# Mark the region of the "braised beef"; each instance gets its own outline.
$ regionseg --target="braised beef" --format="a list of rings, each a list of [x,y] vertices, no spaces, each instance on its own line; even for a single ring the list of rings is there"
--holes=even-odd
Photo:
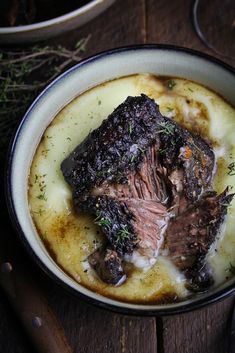
[[[137,170],[143,161],[143,158],[149,147],[155,143],[157,150],[160,154],[162,165],[169,169],[168,174],[178,168],[182,168],[183,174],[184,187],[189,197],[195,199],[202,193],[203,189],[208,187],[211,179],[214,162],[214,155],[212,150],[207,143],[198,136],[194,136],[188,131],[182,128],[175,122],[171,119],[162,116],[155,101],[144,95],[138,97],[128,97],[125,102],[118,106],[101,125],[99,128],[90,133],[84,141],[63,161],[61,166],[65,179],[74,189],[78,195],[89,191],[93,188],[99,186],[105,181],[109,183],[114,182],[123,184],[127,182],[127,175]]]
[[[88,260],[91,267],[95,270],[99,277],[103,279],[106,283],[113,284],[117,284],[115,285],[121,284],[125,281],[126,277],[123,270],[122,263],[121,259],[115,251],[109,248],[100,248],[88,256]]]
[[[192,200],[197,200],[203,192],[205,190],[209,188],[212,176],[212,172],[214,167],[214,153],[207,143],[198,136],[193,134],[179,126],[177,123],[170,119],[164,118],[165,120],[164,127],[160,133],[161,145],[161,164],[167,168],[167,174],[171,180],[171,178],[175,179],[177,187],[181,189],[184,188],[187,197]]]
[[[168,249],[170,257],[178,268],[182,271],[184,271],[191,285],[195,289],[206,289],[213,281],[209,273],[210,272],[208,266],[205,261],[205,257],[210,247],[215,240],[225,216],[227,212],[227,208],[231,201],[234,195],[233,194],[229,194],[227,189],[220,195],[218,195],[214,192],[207,193],[196,203],[189,205],[187,209],[180,215],[169,222],[165,237],[165,248]]]
[[[119,282],[123,272],[121,262],[125,255],[131,255],[134,250],[150,258],[156,258],[160,248],[164,246],[177,267],[184,272],[191,288],[205,288],[212,283],[210,272],[206,266],[205,257],[215,237],[227,211],[225,204],[230,202],[232,197],[225,192],[219,196],[207,192],[211,187],[212,172],[214,167],[214,154],[207,142],[183,128],[171,119],[162,116],[156,103],[144,94],[139,97],[129,97],[95,130],[62,162],[61,169],[66,180],[72,188],[75,207],[78,212],[86,212],[94,215],[94,222],[100,226],[107,239],[107,249],[96,250],[89,258],[89,262],[103,281],[114,284]],[[112,254],[112,262],[107,254]]]
[[[136,245],[137,243],[137,236],[135,233],[131,220],[133,220],[133,214],[128,208],[125,204],[114,198],[104,195],[100,196],[87,196],[82,200],[80,200],[80,210],[84,212],[88,212],[94,215],[94,222],[101,227],[103,232],[106,236],[115,251],[117,251],[119,255],[123,255],[126,253],[131,253]]]
[[[127,182],[127,174],[134,171],[140,166],[147,148],[159,137],[157,133],[160,128],[158,122],[164,120],[157,107],[154,101],[143,95],[140,97],[128,97],[124,103],[118,106],[108,118],[104,120],[100,127],[90,133],[87,137],[62,163],[62,171],[67,182],[73,187],[76,192],[76,197],[84,193],[88,192],[95,187],[99,186],[105,181],[109,183],[114,182],[123,184]]]

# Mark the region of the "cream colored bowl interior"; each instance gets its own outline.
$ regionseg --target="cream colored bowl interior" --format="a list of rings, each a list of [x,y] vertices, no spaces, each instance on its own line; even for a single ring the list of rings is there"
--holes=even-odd
[[[218,289],[178,304],[156,305],[141,305],[124,303],[101,296],[81,286],[66,274],[51,258],[37,234],[29,212],[27,200],[27,182],[29,170],[35,151],[45,129],[60,110],[81,93],[103,82],[119,77],[139,73],[148,73],[186,78],[197,82],[209,87],[221,95],[235,106],[234,88],[235,84],[235,77],[229,70],[202,57],[193,55],[187,52],[173,49],[165,49],[149,47],[123,49],[99,55],[84,62],[71,69],[52,83],[37,99],[27,113],[22,125],[19,129],[15,139],[14,152],[12,157],[10,187],[14,210],[21,228],[28,243],[33,251],[44,265],[58,278],[74,290],[103,303],[126,309],[136,309],[140,311],[172,309],[179,309],[187,304],[206,298],[231,284],[233,280],[229,281]]]
[[[40,22],[27,25],[10,27],[0,27],[0,43],[7,44],[12,43],[20,43],[33,42],[46,39],[52,37],[81,26],[88,22],[97,16],[110,6],[115,0],[94,0],[89,2],[85,5],[75,10],[55,18]]]

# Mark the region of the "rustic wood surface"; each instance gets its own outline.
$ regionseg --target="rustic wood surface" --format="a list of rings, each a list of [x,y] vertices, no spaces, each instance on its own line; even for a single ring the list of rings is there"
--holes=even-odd
[[[18,256],[32,277],[36,279],[50,306],[58,318],[64,329],[68,340],[75,353],[135,353],[227,353],[229,328],[234,300],[233,296],[218,303],[198,311],[166,318],[144,317],[133,317],[109,312],[89,305],[73,297],[60,287],[52,283],[50,279],[35,266],[17,240],[13,231],[10,227],[6,212],[5,205],[1,204],[3,210],[2,214],[5,221],[2,223],[4,231],[1,235],[11,247],[16,249]],[[86,56],[114,47],[139,43],[164,43],[180,45],[199,50],[215,55],[212,51],[205,47],[194,31],[191,19],[191,2],[184,0],[169,1],[165,0],[117,0],[115,4],[93,21],[81,28],[46,42],[50,44],[61,44],[65,46],[71,46],[83,37],[92,34],[85,53]],[[0,292],[0,353],[31,353],[36,351],[16,316],[2,292]],[[220,58],[234,66],[234,58]]]

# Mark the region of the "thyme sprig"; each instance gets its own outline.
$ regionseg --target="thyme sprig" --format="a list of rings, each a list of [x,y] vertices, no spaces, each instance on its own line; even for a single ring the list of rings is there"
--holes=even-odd
[[[162,129],[158,130],[158,133],[163,133],[167,135],[174,135],[174,131],[175,129],[173,125],[169,123],[165,122],[161,122],[163,123],[158,123],[158,124],[161,128]]]
[[[117,243],[122,242],[131,238],[130,237],[131,233],[128,230],[127,225],[121,225],[121,229],[119,230],[117,234],[116,241]]]
[[[0,54],[0,102],[1,106],[0,117],[1,140],[2,144],[1,154],[4,155],[4,147],[6,147],[10,139],[12,131],[19,120],[23,115],[30,104],[42,89],[67,68],[80,61],[82,57],[81,55],[85,49],[90,36],[80,40],[72,50],[59,45],[54,47],[50,46],[34,46],[24,50],[2,50]]]
[[[109,227],[113,224],[112,223],[108,218],[102,217],[101,213],[97,212],[97,216],[94,220],[94,223],[100,226],[104,226]]]

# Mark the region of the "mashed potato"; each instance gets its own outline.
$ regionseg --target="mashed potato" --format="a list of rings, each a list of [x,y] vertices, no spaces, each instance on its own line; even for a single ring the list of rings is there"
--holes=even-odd
[[[122,286],[118,287],[111,286],[101,281],[90,267],[87,261],[87,256],[95,250],[104,240],[99,228],[93,223],[90,216],[74,214],[71,191],[64,179],[60,169],[61,162],[77,145],[81,143],[91,130],[97,128],[106,117],[121,103],[129,96],[136,96],[144,93],[155,100],[159,105],[162,114],[175,120],[190,130],[198,133],[204,138],[212,142],[217,161],[214,179],[214,189],[221,193],[227,185],[235,186],[235,172],[229,172],[228,167],[232,168],[235,161],[235,110],[215,93],[195,83],[182,79],[166,78],[145,74],[140,74],[114,80],[98,86],[76,98],[59,113],[46,130],[34,156],[29,178],[29,204],[33,220],[44,244],[57,263],[71,276],[84,286],[105,296],[128,302],[141,303],[153,303],[185,299],[189,294],[185,287],[185,278],[165,256],[159,256],[154,266],[147,270],[139,269],[128,263],[128,279]],[[235,198],[228,210],[228,214],[226,222],[207,256],[207,260],[212,266],[216,287],[231,276],[235,265]]]

